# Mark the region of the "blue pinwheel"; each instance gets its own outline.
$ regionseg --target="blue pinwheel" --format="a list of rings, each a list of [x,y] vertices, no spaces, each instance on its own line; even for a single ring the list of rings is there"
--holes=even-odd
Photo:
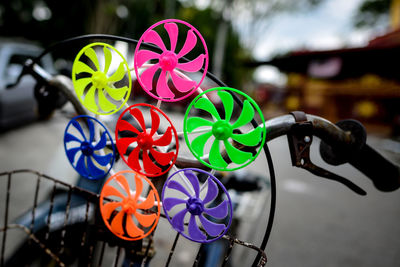
[[[106,176],[113,165],[115,152],[114,145],[110,134],[103,124],[93,117],[82,115],[71,119],[66,128],[64,136],[64,146],[67,157],[74,169],[82,176],[89,179],[99,179]],[[95,127],[94,123],[96,123],[103,129],[99,140],[95,143]],[[111,144],[112,152],[105,154],[104,148],[106,147],[107,143]]]

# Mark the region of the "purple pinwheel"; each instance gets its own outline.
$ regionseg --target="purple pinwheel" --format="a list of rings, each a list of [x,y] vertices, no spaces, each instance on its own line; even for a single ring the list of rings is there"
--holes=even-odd
[[[183,21],[173,19],[169,19],[157,23],[150,27],[141,37],[136,48],[134,58],[134,68],[140,84],[147,93],[156,99],[171,102],[178,101],[187,97],[197,89],[203,80],[207,72],[208,64],[208,53],[205,41],[199,32],[191,25]],[[188,28],[185,41],[181,49],[177,49],[179,30],[177,23],[183,27]],[[194,59],[188,62],[182,62],[182,58],[191,52],[196,46],[201,47],[202,52]],[[163,25],[166,32],[168,34],[170,46],[168,50],[161,36],[155,30],[159,25]],[[202,70],[202,76],[199,82],[191,80],[184,76],[183,73],[193,73]],[[161,50],[160,53],[143,48],[142,43],[149,43],[155,45]],[[155,60],[157,62],[139,74],[138,69],[151,60]],[[173,86],[167,82],[172,79]],[[198,37],[202,42],[198,45]]]
[[[162,198],[163,208],[167,218],[175,230],[185,237],[195,242],[206,243],[212,242],[222,237],[226,232],[231,224],[232,216],[232,204],[228,193],[220,181],[217,180],[214,176],[209,173],[199,169],[187,168],[178,171],[171,175],[165,183],[162,194]],[[199,180],[194,172],[206,174],[208,177],[204,185],[207,184],[206,188],[200,188]],[[188,218],[189,223],[185,224],[185,218]],[[198,223],[203,227],[200,230]],[[206,190],[205,195],[201,192]],[[223,197],[217,198],[218,194]],[[184,229],[186,224],[188,229]],[[186,183],[183,179],[188,181]]]

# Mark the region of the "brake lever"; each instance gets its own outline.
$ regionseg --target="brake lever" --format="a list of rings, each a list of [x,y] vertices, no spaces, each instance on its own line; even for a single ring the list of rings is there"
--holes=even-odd
[[[361,188],[349,180],[341,176],[324,169],[316,165],[311,161],[310,156],[310,148],[312,143],[313,137],[313,126],[312,122],[307,120],[304,112],[296,111],[290,113],[294,116],[296,122],[291,128],[288,134],[287,134],[292,164],[294,166],[302,168],[310,172],[315,175],[339,182],[346,186],[350,189],[356,193],[360,195],[366,195],[366,191]]]

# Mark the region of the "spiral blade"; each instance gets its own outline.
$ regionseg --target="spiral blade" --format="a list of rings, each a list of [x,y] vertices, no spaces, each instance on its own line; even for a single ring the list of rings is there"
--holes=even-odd
[[[89,129],[89,143],[92,143],[94,141],[95,127],[92,120],[90,119],[86,119],[87,125]]]
[[[159,127],[160,123],[160,118],[156,111],[153,108],[151,109],[150,110],[152,124],[150,134],[150,136],[153,136],[156,132]]]
[[[122,235],[124,234],[123,225],[123,218],[125,213],[121,211],[112,219],[111,226],[112,230],[118,234]]]
[[[81,126],[78,121],[74,120],[72,120],[71,123],[79,132],[84,139],[86,141],[87,141],[86,137]]]
[[[125,177],[126,176],[121,175],[117,175],[117,176],[113,178],[118,182],[119,186],[120,186],[124,189],[128,196],[129,197],[131,195],[130,190],[129,184]]]
[[[167,50],[164,44],[164,43],[158,33],[153,30],[149,30],[143,37],[143,41],[147,43],[151,43],[156,45],[164,52]]]
[[[95,99],[95,93],[97,89],[93,85],[88,91],[86,95],[85,96],[83,103],[89,110],[94,111],[96,112],[98,109]]]
[[[79,147],[73,148],[70,149],[66,151],[67,156],[70,162],[74,162],[75,156],[77,153],[77,152],[81,150],[80,145]]]
[[[204,199],[203,198],[203,203],[204,205],[210,202],[211,202],[217,197],[218,193],[218,187],[214,181],[211,179],[209,177],[207,181],[208,185],[207,193],[206,195]]]
[[[202,215],[200,215],[199,218],[205,231],[210,235],[213,236],[217,236],[227,227],[223,224],[220,224],[212,222],[206,218]]]
[[[87,168],[89,172],[89,174],[93,177],[99,177],[105,175],[105,172],[96,166],[94,164],[91,158],[89,157],[87,157]]]
[[[84,176],[88,176],[87,170],[86,167],[87,169],[85,162],[85,157],[82,153],[81,156],[79,158],[75,167],[79,174],[83,175]]]
[[[161,172],[161,168],[160,168],[156,165],[153,162],[150,158],[147,151],[143,153],[143,164],[145,172],[148,173],[155,174]]]
[[[255,114],[254,109],[251,104],[248,100],[244,100],[242,111],[239,117],[235,123],[232,126],[233,129],[240,127],[248,123],[253,119],[254,115]]]
[[[175,206],[181,204],[185,204],[186,202],[186,200],[177,198],[173,198],[172,197],[164,199],[163,203],[163,207],[168,211],[169,211]]]
[[[141,167],[139,163],[139,157],[140,147],[137,147],[129,154],[128,159],[128,163],[131,168],[135,170],[141,170]]]
[[[116,107],[117,106],[112,103],[105,97],[103,89],[100,89],[98,95],[98,100],[100,108],[105,112],[109,112],[115,109]]]
[[[203,126],[207,126],[211,127],[213,124],[214,123],[210,121],[200,117],[192,117],[187,120],[187,131],[190,132],[191,132],[196,129]]]
[[[232,139],[244,145],[249,146],[255,146],[261,141],[262,135],[262,129],[258,127],[247,133],[243,134],[234,134],[232,135]]]
[[[72,141],[81,143],[83,141],[81,140],[75,136],[71,134],[67,133],[66,133],[64,137],[64,139],[65,143],[72,142]]]
[[[194,214],[193,216],[192,214],[189,221],[188,230],[189,236],[197,241],[202,241],[206,240],[207,237],[201,232],[196,222]]]
[[[141,195],[143,188],[143,184],[142,180],[137,173],[135,176],[135,191],[134,198],[135,202],[137,202],[139,198],[140,194]]]
[[[191,194],[187,191],[185,187],[176,181],[175,180],[171,180],[173,181],[168,182],[168,187],[172,189],[174,189],[183,193],[189,197],[191,197]]]
[[[126,222],[126,228],[125,226],[128,235],[131,237],[138,237],[143,235],[144,233],[144,231],[137,226],[136,225],[132,218],[132,215],[128,214]]]
[[[172,128],[173,127],[169,126],[164,134],[158,139],[153,141],[153,144],[156,146],[166,146],[170,144],[172,140]]]
[[[152,225],[155,221],[157,217],[157,215],[155,214],[149,214],[149,215],[138,213],[140,212],[136,212],[135,215],[135,216],[140,224],[144,226],[144,227],[148,227]]]
[[[107,132],[103,132],[98,143],[93,147],[94,150],[98,150],[102,149],[106,146],[107,142]]]
[[[110,49],[105,46],[104,45],[103,50],[105,61],[104,71],[103,71],[106,75],[108,72],[109,68],[111,64],[112,55]]]
[[[164,153],[154,150],[156,149],[151,148],[150,151],[150,152],[158,163],[164,166],[170,163],[171,161],[174,157],[175,153],[173,152]]]
[[[109,86],[106,86],[105,89],[109,96],[115,100],[118,101],[122,100],[125,96],[126,95],[129,88],[126,86],[119,88],[113,88]]]
[[[233,162],[237,164],[242,164],[244,163],[252,157],[252,153],[242,151],[232,146],[232,144],[227,140],[224,141],[225,148],[229,157],[232,161]]]
[[[108,220],[110,217],[113,211],[118,207],[122,205],[122,203],[120,202],[110,202],[103,205],[103,207],[102,212],[103,210],[103,216]]]
[[[200,187],[199,182],[197,177],[193,172],[189,170],[185,170],[184,173],[185,175],[188,179],[192,185],[195,192],[195,194],[197,198],[199,197]]]
[[[167,30],[169,37],[171,45],[170,51],[174,52],[175,50],[178,37],[178,26],[174,23],[166,23],[165,25],[164,23],[164,28]]]
[[[89,66],[81,61],[77,61],[74,66],[76,71],[75,72],[76,74],[83,73],[88,73],[93,74],[95,71]]]
[[[220,97],[224,107],[225,113],[225,119],[228,123],[230,121],[232,114],[234,105],[232,96],[229,92],[223,91],[219,91],[218,94],[219,98]]]
[[[203,156],[204,152],[204,148],[206,144],[208,139],[212,136],[212,131],[208,131],[210,132],[207,132],[198,136],[192,141],[191,146],[194,152],[199,156]]]
[[[158,63],[146,69],[140,76],[140,80],[141,80],[143,85],[145,88],[146,89],[150,91],[153,89],[153,82],[154,76],[156,72],[159,68],[159,64]]]
[[[117,124],[117,127],[118,131],[128,131],[133,132],[137,134],[141,134],[139,133],[141,132],[128,122],[124,120],[119,120]]]
[[[220,151],[220,140],[215,139],[210,150],[209,155],[209,160],[211,165],[223,168],[227,167],[228,164],[226,162],[223,158]]]
[[[121,200],[125,199],[126,197],[125,195],[116,188],[112,186],[108,185],[107,185],[103,187],[102,192],[105,197],[115,196],[121,198]],[[122,204],[120,202],[116,202],[118,203]]]
[[[117,82],[123,79],[126,73],[125,68],[124,62],[121,62],[119,65],[119,66],[115,73],[110,77],[108,79],[109,82]]]
[[[137,142],[137,138],[135,137],[131,138],[127,137],[126,138],[122,138],[118,140],[117,145],[118,149],[121,153],[122,154],[126,154],[128,148],[133,142]]]
[[[197,42],[197,37],[193,31],[194,30],[189,30],[187,33],[186,41],[185,41],[184,45],[180,51],[177,55],[178,58],[180,58],[184,56],[192,50],[195,46]]]
[[[152,59],[156,59],[160,57],[160,54],[157,53],[149,50],[141,49],[143,50],[139,50],[136,57],[137,63],[138,68],[139,68],[146,62]]]
[[[225,218],[228,214],[228,202],[229,201],[225,200],[217,206],[213,208],[206,208],[204,212],[209,215],[215,218],[221,219]]]
[[[188,80],[179,76],[174,72],[176,71],[172,71],[170,72],[172,81],[178,91],[183,92],[187,92],[189,91],[196,86],[196,82],[191,80]]]
[[[137,108],[132,108],[134,109],[130,109],[129,112],[136,120],[140,125],[144,133],[145,131],[146,133],[146,128],[145,121],[143,115],[143,113]]]
[[[201,109],[209,113],[217,120],[221,120],[221,119],[217,110],[214,105],[209,99],[205,98],[201,98],[195,103],[194,107],[200,109]]]
[[[179,212],[172,218],[171,222],[173,227],[180,232],[183,232],[184,230],[184,218],[187,212],[188,212],[186,208],[183,209],[183,210]]]
[[[172,98],[175,96],[171,91],[168,85],[168,82],[166,76],[167,74],[165,70],[162,70],[157,82],[156,91],[159,96],[163,98]]]
[[[113,156],[113,154],[111,153],[108,154],[103,156],[102,155],[98,155],[94,153],[93,155],[92,153],[92,157],[96,160],[95,161],[102,166],[106,166],[107,164],[111,163],[111,160]]]
[[[94,49],[90,47],[91,48],[86,49],[84,53],[88,58],[92,61],[96,68],[96,70],[100,70],[99,64],[98,60],[97,55],[94,50]]]
[[[185,63],[178,63],[176,67],[177,68],[184,71],[189,72],[195,72],[199,71],[202,67],[204,63],[205,56],[204,54],[200,54],[197,58],[189,62]]]
[[[148,195],[146,199],[142,202],[137,204],[137,208],[139,209],[146,210],[152,208],[155,204],[155,194],[153,190],[151,190]]]
[[[92,82],[92,78],[88,77],[90,78],[81,78],[77,80],[76,81],[74,85],[75,91],[76,89],[76,94],[80,97],[82,96],[84,91],[88,85]]]

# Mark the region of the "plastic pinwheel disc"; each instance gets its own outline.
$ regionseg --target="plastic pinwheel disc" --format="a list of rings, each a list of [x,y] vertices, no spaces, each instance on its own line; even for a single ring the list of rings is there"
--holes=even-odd
[[[173,19],[167,19],[159,22],[150,27],[141,37],[135,50],[134,63],[135,72],[139,82],[145,91],[151,96],[161,101],[173,102],[181,100],[192,94],[199,86],[202,82],[207,72],[208,64],[208,52],[206,44],[200,33],[191,25],[184,21]],[[201,71],[201,79],[197,82],[188,78],[198,71]],[[141,44],[148,43],[158,46],[158,50],[150,50]],[[145,68],[144,72],[139,72],[139,68]],[[189,62],[184,61],[183,57],[189,59]]]
[[[66,128],[64,136],[64,146],[68,159],[75,170],[82,176],[91,179],[99,179],[105,177],[111,169],[114,162],[115,152],[113,141],[110,134],[103,124],[93,117],[82,115],[71,119]],[[95,128],[96,130],[95,123],[100,129],[100,134],[97,141],[96,139]],[[106,148],[107,143],[111,145],[112,149],[110,150]]]
[[[131,169],[149,177],[159,176],[167,172],[175,162],[178,154],[179,146],[177,133],[175,128],[169,118],[161,110],[154,106],[143,103],[139,103],[131,106],[124,111],[117,122],[115,134],[117,149],[124,161]],[[173,151],[165,151],[174,139],[176,147]],[[165,131],[159,132],[161,130],[160,125],[167,125]]]
[[[185,237],[195,242],[206,243],[212,242],[222,237],[226,232],[230,226],[233,212],[231,200],[228,193],[220,181],[208,172],[199,169],[190,168],[180,170],[171,175],[164,184],[162,195],[163,208],[167,218],[175,230]],[[206,176],[206,181],[201,187],[199,181],[197,174],[201,174]]]
[[[73,84],[78,98],[87,109],[94,113],[102,115],[106,115],[114,113],[120,109],[127,101],[129,97],[131,89],[131,79],[130,70],[127,62],[120,52],[110,45],[103,43],[92,43],[83,48],[76,57],[73,64],[72,75]]]
[[[120,238],[131,241],[142,239],[150,234],[155,228],[158,222],[160,215],[160,200],[157,191],[151,181],[145,177],[133,171],[121,171],[110,177],[103,186],[100,196],[100,211],[105,224],[111,232]],[[144,194],[147,190],[146,187],[150,187],[148,193]]]
[[[186,112],[184,120],[184,134],[187,145],[195,157],[205,165],[211,168],[224,171],[232,171],[246,166],[252,162],[260,153],[265,142],[265,121],[262,113],[255,101],[241,91],[235,89],[224,87],[218,87],[206,91],[196,97],[190,104]],[[239,105],[234,103],[233,93],[244,97],[243,105]],[[253,128],[251,122],[255,116],[262,122],[262,127]],[[247,152],[242,149],[245,147],[255,147],[255,153]],[[216,102],[222,103],[219,111],[210,99]],[[208,161],[205,161],[202,157],[208,155]],[[202,117],[198,117],[199,111],[202,111]],[[228,167],[229,163],[233,164]]]

